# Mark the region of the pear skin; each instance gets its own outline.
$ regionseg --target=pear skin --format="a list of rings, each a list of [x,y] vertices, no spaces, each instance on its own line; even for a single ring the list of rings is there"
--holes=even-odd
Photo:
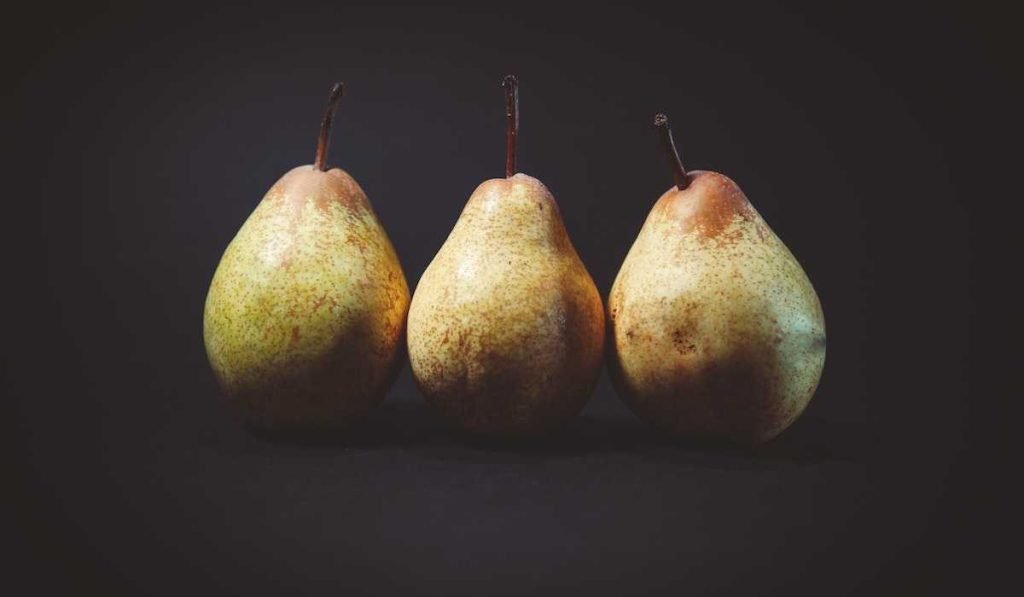
[[[569,239],[553,196],[539,180],[521,173],[507,178],[484,181],[472,194],[452,232],[422,276],[411,302],[408,323],[408,349],[413,376],[429,403],[450,420],[473,433],[502,436],[528,435],[549,430],[576,415],[585,405],[601,367],[604,338],[604,311],[599,292]]]
[[[821,304],[804,270],[733,181],[717,172],[692,171],[684,190],[673,187],[658,199],[629,252],[611,289],[608,306],[611,332],[610,365],[612,379],[621,396],[640,417],[669,432],[686,437],[757,443],[778,435],[800,415],[815,392],[825,361],[825,326]]]

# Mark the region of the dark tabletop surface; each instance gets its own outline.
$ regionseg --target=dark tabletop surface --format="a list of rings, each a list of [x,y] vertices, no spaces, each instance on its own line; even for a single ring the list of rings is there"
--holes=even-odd
[[[111,594],[663,595],[951,593],[994,583],[982,529],[991,522],[981,448],[987,436],[976,409],[975,230],[970,198],[986,183],[980,148],[1004,97],[998,41],[978,42],[985,23],[962,12],[803,12],[771,6],[658,11],[624,7],[580,12],[405,6],[350,8],[334,4],[321,7],[41,13],[21,23],[27,38],[5,50],[13,91],[4,97],[10,183],[5,246],[11,283],[4,380],[14,456],[9,571],[40,594],[100,588]],[[805,415],[779,439],[756,449],[677,442],[650,431],[621,404],[603,374],[587,409],[558,435],[526,444],[488,444],[453,433],[422,402],[406,366],[381,409],[352,434],[264,435],[243,430],[220,399],[201,344],[202,303],[219,255],[267,188],[289,168],[311,161],[322,100],[335,79],[349,86],[336,120],[331,159],[359,179],[397,248],[412,289],[475,186],[503,171],[502,75],[518,73],[521,102],[520,166],[552,188],[578,251],[604,295],[652,202],[672,183],[648,123],[654,111],[668,111],[686,164],[731,175],[805,267],[825,306],[829,351],[820,388]]]

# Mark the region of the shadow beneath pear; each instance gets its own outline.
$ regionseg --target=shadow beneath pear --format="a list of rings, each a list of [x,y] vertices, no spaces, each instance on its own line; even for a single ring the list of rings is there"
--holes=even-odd
[[[399,448],[422,448],[428,456],[449,461],[501,461],[600,454],[611,456],[628,455],[642,460],[732,468],[755,468],[768,464],[792,463],[805,464],[834,461],[856,462],[867,460],[877,443],[864,424],[835,422],[819,418],[802,418],[791,428],[773,440],[757,446],[742,446],[718,442],[682,440],[666,435],[628,414],[583,413],[561,428],[541,436],[517,438],[492,438],[473,435],[452,427],[424,403],[403,401],[385,403],[360,424],[349,429],[331,430],[272,430],[247,428],[251,436],[268,443],[325,448],[373,450]]]
[[[865,422],[838,421],[808,416],[804,416],[776,438],[760,446],[756,446],[750,449],[752,453],[760,457],[772,459],[808,462],[823,461],[867,461],[875,452],[880,441],[874,431]]]
[[[388,402],[375,409],[367,418],[354,424],[348,428],[309,428],[275,429],[247,426],[246,431],[253,437],[270,443],[314,447],[360,448],[366,449],[420,446],[450,441],[450,433],[441,420],[424,404]]]

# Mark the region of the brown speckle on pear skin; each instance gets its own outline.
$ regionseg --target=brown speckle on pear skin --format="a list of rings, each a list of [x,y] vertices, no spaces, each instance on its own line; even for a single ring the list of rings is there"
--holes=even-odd
[[[430,404],[453,422],[473,432],[503,436],[532,434],[549,430],[576,415],[588,399],[600,368],[604,341],[604,311],[597,289],[569,240],[553,196],[539,180],[518,173],[510,178],[485,181],[474,191],[453,230],[421,278],[411,303],[408,324],[408,344],[410,361],[415,380]]]
[[[715,172],[690,172],[690,185],[684,190],[670,189],[658,200],[625,260],[609,296],[611,378],[626,402],[643,418],[664,429],[683,436],[726,439],[746,443],[768,440],[787,428],[805,408],[818,384],[825,358],[825,327],[820,302],[802,267],[731,180]]]
[[[274,184],[227,248],[212,281],[204,312],[204,338],[211,365],[224,391],[249,424],[259,427],[344,427],[362,418],[383,396],[399,367],[410,292],[396,254],[359,184],[340,168],[324,172],[303,165],[289,172]]]

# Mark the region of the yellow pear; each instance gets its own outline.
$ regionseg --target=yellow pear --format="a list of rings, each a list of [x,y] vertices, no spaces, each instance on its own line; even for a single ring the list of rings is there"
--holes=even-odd
[[[518,97],[515,77],[505,77],[508,122],[506,178],[486,180],[474,191],[451,233],[422,276],[411,302],[408,325],[408,347],[412,374],[429,403],[455,424],[474,433],[503,436],[526,435],[546,431],[574,417],[585,405],[600,370],[604,337],[604,313],[599,293],[568,237],[554,197],[538,179],[515,172],[515,141],[518,134]]]
[[[315,163],[295,168],[276,181],[226,249],[213,278],[205,304],[204,337],[209,361],[224,391],[247,423],[255,427],[344,427],[360,419],[381,401],[400,366],[404,324],[409,302],[408,287],[395,250],[360,186],[346,171],[326,168],[325,163],[331,119],[343,92],[340,82],[332,91],[322,124]]]
[[[820,302],[802,267],[732,180],[716,172],[684,171],[663,114],[654,121],[674,168],[676,185],[663,194],[654,206],[619,271],[609,297],[611,379],[627,403],[643,419],[681,436],[755,443],[777,436],[801,414],[815,392],[825,360],[825,326]]]

